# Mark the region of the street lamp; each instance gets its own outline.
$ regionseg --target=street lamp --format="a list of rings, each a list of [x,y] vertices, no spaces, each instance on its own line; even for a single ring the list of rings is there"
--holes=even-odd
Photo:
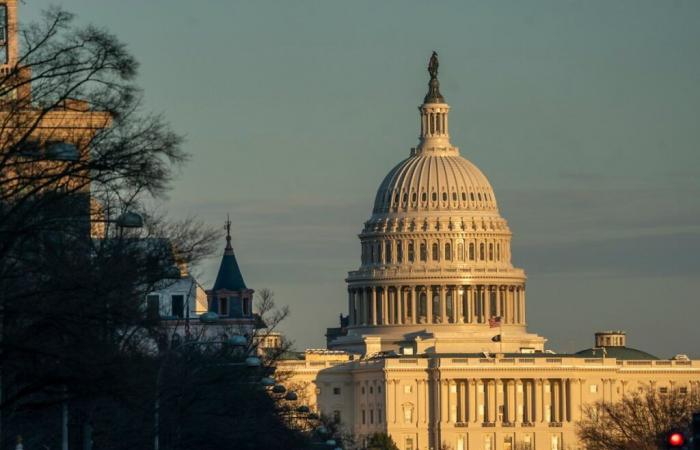
[[[119,216],[115,221],[116,225],[120,228],[142,228],[144,225],[144,221],[143,217],[139,214],[135,212],[131,211],[126,211]]]
[[[273,378],[269,377],[263,377],[260,381],[261,385],[265,387],[270,387],[275,385],[275,381]]]

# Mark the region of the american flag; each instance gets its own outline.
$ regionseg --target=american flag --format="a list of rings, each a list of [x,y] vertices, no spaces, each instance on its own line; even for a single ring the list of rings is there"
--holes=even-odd
[[[494,317],[490,317],[488,320],[490,328],[493,328],[500,327],[502,322],[502,318],[500,316],[496,316]]]

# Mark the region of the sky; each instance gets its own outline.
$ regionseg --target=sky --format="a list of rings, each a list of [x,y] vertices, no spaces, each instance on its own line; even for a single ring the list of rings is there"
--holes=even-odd
[[[272,289],[279,304],[289,305],[292,313],[281,327],[298,349],[325,346],[324,332],[348,306],[344,277],[359,266],[360,248],[357,235],[370,215],[375,192],[386,173],[418,143],[418,107],[427,87],[426,64],[432,50],[439,51],[441,90],[450,106],[451,142],[486,174],[494,188],[501,212],[513,232],[513,263],[527,271],[528,329],[548,338],[547,348],[568,353],[592,346],[594,331],[620,329],[628,331],[628,345],[666,358],[682,352],[700,359],[700,2],[693,0],[407,1],[121,0],[62,0],[61,7],[77,14],[77,23],[104,26],[122,40],[141,64],[138,81],[144,90],[147,109],[164,114],[175,130],[184,135],[191,160],[175,177],[168,197],[160,200],[173,217],[195,216],[222,229],[227,212],[231,214],[234,247],[248,287]],[[25,0],[20,4],[20,20],[36,20],[51,1]],[[220,254],[195,269],[204,287],[213,285]]]

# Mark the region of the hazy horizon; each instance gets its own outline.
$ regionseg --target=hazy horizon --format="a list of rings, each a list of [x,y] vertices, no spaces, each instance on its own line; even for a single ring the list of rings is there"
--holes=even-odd
[[[358,233],[371,212],[374,195],[384,175],[418,143],[418,107],[427,87],[426,64],[432,50],[439,51],[441,89],[450,107],[451,142],[491,180],[501,212],[513,232],[513,263],[527,272],[528,329],[549,338],[548,348],[568,353],[592,346],[595,330],[626,329],[629,345],[666,358],[682,352],[700,359],[700,329],[697,318],[700,287],[700,58],[700,2],[636,0],[468,2],[368,1],[226,2],[63,0],[60,5],[78,15],[78,22],[106,27],[125,43],[141,64],[139,82],[145,91],[147,108],[164,114],[187,139],[185,148],[193,157],[174,181],[166,207],[176,218],[192,214],[220,227],[231,212],[234,247],[247,285],[253,289],[270,288],[293,311],[282,327],[299,349],[325,346],[324,328],[337,325],[339,313],[347,313],[346,274],[360,265]],[[27,0],[19,5],[21,21],[34,20],[51,1]],[[197,269],[204,287],[212,284],[220,258],[220,253]]]

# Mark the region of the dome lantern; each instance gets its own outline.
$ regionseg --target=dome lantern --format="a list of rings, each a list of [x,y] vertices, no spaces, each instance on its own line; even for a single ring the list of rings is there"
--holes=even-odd
[[[430,75],[429,88],[423,103],[419,108],[421,119],[420,143],[417,152],[420,153],[426,151],[436,151],[445,154],[457,154],[458,150],[450,145],[448,127],[448,119],[449,107],[439,89],[439,82],[437,77],[439,64],[437,52],[433,52],[428,65],[428,71]]]

